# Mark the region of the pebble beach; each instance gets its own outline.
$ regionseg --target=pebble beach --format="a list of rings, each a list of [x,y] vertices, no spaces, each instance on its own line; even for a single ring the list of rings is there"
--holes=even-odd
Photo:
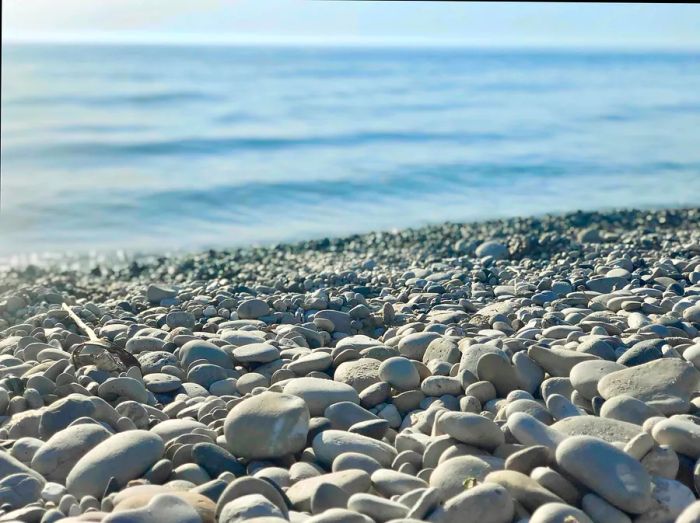
[[[38,266],[6,267],[0,270],[0,522],[98,521],[116,523],[285,523],[465,523],[687,523],[700,521],[700,208],[663,210],[619,210],[441,225],[287,244],[92,263],[76,270],[67,259]]]

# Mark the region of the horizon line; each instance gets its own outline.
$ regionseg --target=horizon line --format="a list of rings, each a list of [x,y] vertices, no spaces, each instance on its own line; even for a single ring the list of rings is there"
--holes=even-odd
[[[497,42],[481,39],[448,39],[417,37],[360,37],[344,36],[338,37],[286,35],[257,35],[247,34],[215,36],[191,33],[157,33],[151,34],[123,32],[92,32],[90,33],[22,33],[3,35],[1,44],[53,44],[120,45],[205,46],[256,46],[260,45],[277,46],[350,47],[382,47],[461,48],[500,49],[524,48],[528,49],[607,50],[629,50],[700,51],[700,42],[674,43],[663,41],[582,41],[566,40],[562,41],[525,39]]]

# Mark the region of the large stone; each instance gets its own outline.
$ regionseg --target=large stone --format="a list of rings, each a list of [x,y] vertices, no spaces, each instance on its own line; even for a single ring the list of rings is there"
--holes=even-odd
[[[236,311],[239,319],[257,319],[270,313],[270,308],[266,302],[260,299],[252,299],[242,302],[238,307]]]
[[[556,451],[556,462],[565,472],[619,509],[634,514],[642,514],[652,505],[652,486],[650,476],[639,462],[618,448],[597,438],[586,436],[572,436],[560,444]]]
[[[643,431],[642,427],[632,423],[615,419],[604,418],[593,416],[576,416],[563,419],[554,423],[551,428],[563,434],[571,436],[583,435],[588,436],[592,436],[611,443],[618,441],[626,443]]]
[[[485,417],[477,414],[458,412],[445,412],[440,414],[437,423],[437,428],[444,433],[461,442],[481,448],[488,449],[494,449],[505,442],[505,436],[496,423]]]
[[[400,391],[416,390],[420,384],[420,376],[416,367],[410,360],[404,357],[392,357],[382,362],[379,368],[379,376],[382,381],[388,382],[391,386]]]
[[[313,449],[318,460],[327,466],[331,466],[336,458],[341,455],[348,452],[353,452],[363,454],[376,460],[385,467],[390,467],[397,453],[394,447],[384,442],[380,441],[358,434],[337,430],[326,430],[315,436],[312,443]]]
[[[438,465],[431,474],[429,482],[431,487],[435,487],[439,490],[441,499],[445,501],[463,492],[465,488],[465,483],[474,480],[482,482],[489,473],[494,470],[492,465],[477,456],[467,456],[454,457],[446,460]]]
[[[675,358],[663,358],[630,368],[613,372],[601,378],[598,384],[598,388],[603,398],[609,399],[617,395],[624,394],[638,399],[657,409],[665,415],[689,412],[690,407],[689,398],[700,386],[700,372],[691,363]]]
[[[244,400],[233,407],[227,416],[224,426],[224,434],[230,451],[236,456],[248,459],[259,459],[276,458],[295,453],[303,449],[305,445],[309,428],[309,410],[305,402],[297,396],[272,392],[264,392]]]
[[[164,451],[164,444],[162,439],[151,432],[140,430],[131,430],[114,435],[100,443],[80,458],[67,476],[66,485],[68,491],[78,497],[90,495],[101,499],[107,485],[113,476],[119,486],[124,487],[128,481],[138,478],[160,459]]]
[[[352,386],[342,383],[324,379],[311,377],[295,378],[286,382],[283,388],[284,393],[300,397],[305,401],[309,410],[311,416],[321,416],[327,407],[338,402],[349,401],[358,404],[360,403],[359,396],[357,392]]]
[[[696,460],[700,458],[700,425],[686,420],[671,418],[659,422],[654,425],[651,433],[655,441],[661,445],[668,445],[675,451],[679,453],[690,457]]]
[[[228,369],[233,369],[233,360],[224,350],[209,342],[201,340],[193,340],[186,343],[181,347],[178,355],[183,368],[187,368],[193,362],[197,360],[205,360],[209,363]]]
[[[515,511],[513,498],[506,488],[494,483],[486,483],[470,488],[448,500],[442,507],[438,507],[425,519],[431,523],[462,523],[466,520],[482,523],[511,523]]]
[[[63,484],[70,470],[80,458],[97,445],[110,437],[111,433],[101,425],[96,423],[88,423],[71,426],[58,432],[42,445],[33,457],[31,465],[33,469],[41,474],[48,480]]]
[[[381,381],[379,374],[380,361],[372,358],[362,358],[360,359],[341,363],[336,369],[334,375],[334,380],[351,386],[359,393],[372,385]]]

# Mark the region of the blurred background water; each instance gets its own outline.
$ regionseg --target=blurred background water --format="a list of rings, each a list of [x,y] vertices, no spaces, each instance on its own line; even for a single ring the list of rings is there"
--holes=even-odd
[[[615,207],[662,207],[700,204],[700,54],[688,52],[534,51],[422,48],[347,48],[256,46],[19,45],[2,45],[2,183],[0,222],[0,256],[6,258],[31,252],[62,251],[197,249],[320,237],[441,222]]]

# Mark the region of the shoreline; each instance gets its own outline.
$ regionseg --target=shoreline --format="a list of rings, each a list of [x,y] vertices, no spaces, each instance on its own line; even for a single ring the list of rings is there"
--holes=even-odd
[[[433,226],[271,246],[241,248],[70,267],[58,265],[0,270],[0,440],[7,452],[0,452],[0,518],[31,520],[88,514],[97,521],[130,509],[138,519],[165,510],[170,521],[232,521],[255,516],[270,522],[391,521],[458,522],[467,510],[497,523],[524,520],[626,521],[639,516],[656,521],[696,521],[700,509],[700,208],[572,213]]]

